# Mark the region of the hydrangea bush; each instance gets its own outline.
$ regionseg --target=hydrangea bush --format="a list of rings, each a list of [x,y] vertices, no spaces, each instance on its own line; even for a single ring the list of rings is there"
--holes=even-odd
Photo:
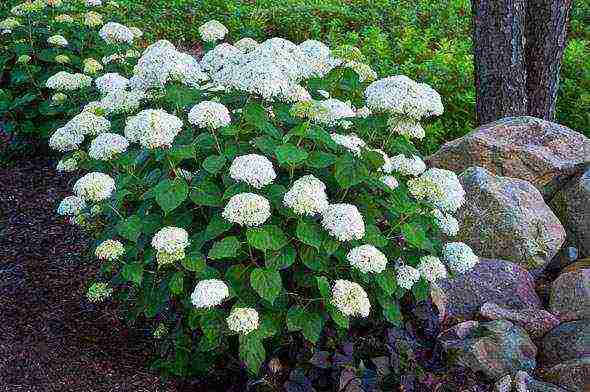
[[[100,96],[52,134],[49,145],[65,154],[57,169],[80,172],[81,178],[73,185],[73,194],[60,202],[57,212],[94,235],[96,242],[95,254],[102,272],[89,286],[87,298],[95,303],[113,296],[126,306],[130,319],[143,318],[153,325],[154,337],[161,340],[161,367],[170,373],[206,372],[228,354],[241,359],[255,374],[266,357],[295,336],[319,345],[327,327],[343,334],[357,323],[375,322],[402,323],[399,300],[407,294],[423,301],[435,280],[471,269],[478,259],[467,245],[451,241],[459,226],[452,214],[464,203],[464,192],[454,172],[427,167],[411,142],[424,136],[421,120],[444,112],[441,98],[432,88],[401,75],[379,79],[355,47],[330,48],[312,39],[298,44],[277,37],[259,43],[248,37],[234,43],[222,42],[228,29],[212,20],[198,30],[209,49],[198,59],[177,50],[169,41],[159,41],[147,47],[129,74],[113,73],[108,67],[92,82]],[[125,25],[100,36],[123,41],[129,37]]]
[[[79,111],[80,103],[90,100],[97,92],[90,86],[93,77],[101,73],[107,64],[120,72],[130,70],[132,58],[139,56],[136,44],[142,32],[137,29],[117,28],[117,24],[104,22],[119,13],[119,6],[113,1],[54,0],[35,0],[20,3],[11,8],[6,4],[8,15],[4,18],[0,17],[0,113],[0,137],[4,134],[10,142],[8,150],[26,147],[27,143],[46,142],[49,133],[66,117],[70,117]],[[108,77],[98,86],[100,91],[111,88]],[[8,148],[3,137],[3,150]]]

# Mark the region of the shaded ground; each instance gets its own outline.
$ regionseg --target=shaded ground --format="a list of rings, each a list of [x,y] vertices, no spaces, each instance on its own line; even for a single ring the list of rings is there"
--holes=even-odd
[[[89,242],[75,227],[64,224],[54,212],[57,204],[71,189],[73,177],[58,175],[53,169],[53,164],[45,160],[22,161],[10,169],[0,169],[0,391],[95,391],[155,391],[162,392],[179,390],[173,384],[163,381],[148,371],[149,351],[148,340],[143,338],[141,332],[127,329],[119,320],[114,307],[107,309],[92,309],[84,300],[86,282],[95,272],[95,267],[86,263],[80,255]]]

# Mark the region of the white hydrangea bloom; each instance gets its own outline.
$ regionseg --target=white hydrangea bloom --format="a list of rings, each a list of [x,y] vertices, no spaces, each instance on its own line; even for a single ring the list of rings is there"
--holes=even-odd
[[[391,131],[398,134],[417,139],[422,140],[425,136],[425,131],[419,121],[408,117],[390,116],[388,119],[388,126]]]
[[[380,154],[384,162],[382,166],[379,168],[379,172],[380,171],[387,174],[391,173],[393,170],[393,166],[390,157],[383,150],[379,149],[372,149],[371,147],[370,151],[376,152]]]
[[[87,298],[89,302],[96,303],[103,302],[107,299],[112,296],[113,292],[113,288],[106,283],[101,282],[99,283],[93,283],[88,289],[87,294]]]
[[[367,81],[371,81],[376,80],[378,76],[376,72],[367,64],[362,62],[356,61],[350,61],[346,62],[346,66],[350,68],[356,72],[358,76],[361,83],[363,83]]]
[[[98,172],[91,172],[79,179],[74,185],[73,190],[76,195],[86,201],[98,202],[99,201],[105,200],[111,197],[115,190],[115,182],[112,177],[106,174]]]
[[[426,200],[432,203],[442,211],[452,213],[458,210],[465,202],[465,192],[458,179],[457,175],[453,172],[448,170],[436,168],[430,168],[419,177],[408,181],[408,191],[415,197],[420,200]]]
[[[350,262],[351,266],[363,273],[380,273],[385,270],[387,263],[387,258],[381,251],[372,245],[366,244],[354,248],[347,253],[347,260]]]
[[[335,67],[340,64],[340,61],[332,57],[330,48],[320,41],[314,40],[307,40],[298,45],[300,49],[307,58],[312,69],[314,77],[322,77],[326,75]]]
[[[195,58],[187,54],[179,52],[175,52],[169,71],[169,76],[171,80],[178,81],[190,87],[199,88],[201,84],[209,79],[208,75],[203,72],[199,63]]]
[[[397,278],[397,282],[400,287],[410,290],[414,285],[414,284],[418,282],[420,278],[420,271],[413,267],[405,264],[396,268]]]
[[[202,280],[197,283],[193,292],[191,295],[191,301],[194,307],[199,308],[211,308],[220,305],[225,299],[229,297],[229,287],[223,281],[216,279],[205,279],[207,280]]]
[[[124,133],[126,138],[131,142],[138,142],[145,148],[151,149],[160,148],[169,148],[172,144],[174,139],[182,129],[183,124],[181,119],[160,109],[146,109],[134,116],[128,118]]]
[[[420,262],[418,269],[423,277],[428,281],[432,283],[440,279],[443,279],[447,277],[447,271],[445,266],[439,258],[431,255],[421,257]]]
[[[343,204],[332,204],[323,210],[322,223],[323,227],[327,230],[330,235],[343,242],[355,239],[360,240],[365,235],[365,227],[362,215],[361,215],[356,206],[349,204],[341,203]]]
[[[231,178],[239,182],[244,182],[253,187],[259,189],[271,184],[277,176],[271,161],[264,156],[256,154],[249,154],[245,155],[239,156],[234,159],[229,170]]]
[[[77,161],[74,157],[69,157],[71,158],[64,158],[59,161],[55,169],[59,172],[72,172],[78,169],[78,163]]]
[[[182,228],[168,226],[161,229],[153,236],[151,244],[153,248],[157,251],[156,256],[159,265],[171,264],[178,260],[182,260],[185,256],[185,250],[189,245],[188,232]]]
[[[60,71],[47,79],[46,84],[47,88],[59,91],[72,91],[77,90],[83,88],[90,87],[92,82],[92,78],[86,75],[80,73],[72,74],[68,72],[64,71]]]
[[[269,219],[271,215],[271,209],[269,201],[265,197],[252,193],[240,193],[231,197],[224,209],[222,215],[224,219],[242,226],[252,227],[261,225]]]
[[[101,14],[93,11],[88,11],[84,16],[84,24],[89,27],[93,28],[98,26],[103,25],[103,18]]]
[[[134,37],[135,38],[139,38],[143,36],[143,31],[140,29],[136,27],[131,27],[129,28],[132,33]]]
[[[110,261],[114,261],[118,259],[125,254],[125,250],[124,246],[120,241],[109,239],[100,243],[97,247],[95,251],[95,255],[99,260]]]
[[[49,140],[49,144],[50,148],[63,153],[72,151],[77,150],[80,146],[84,139],[83,135],[67,127],[61,127],[56,130],[52,135]]]
[[[357,283],[345,280],[336,280],[332,289],[332,296],[331,303],[346,316],[353,316],[368,317],[371,306],[367,294],[363,288]]]
[[[232,45],[227,43],[222,43],[206,53],[201,60],[200,64],[203,70],[215,74],[221,71],[225,67],[231,67],[232,65],[236,65],[240,63],[244,56],[244,52]]]
[[[106,132],[110,129],[111,124],[109,120],[101,116],[99,116],[89,111],[82,111],[81,113],[73,117],[64,127],[69,129],[81,135],[97,135]]]
[[[86,202],[81,198],[77,196],[66,196],[60,203],[57,209],[57,214],[64,216],[75,216],[81,213],[86,207]]]
[[[365,96],[368,108],[376,112],[387,112],[391,114],[418,119],[435,115],[441,115],[444,111],[440,95],[427,84],[417,83],[406,76],[402,75],[397,75],[375,81],[369,85],[365,91]]]
[[[258,313],[255,309],[251,308],[236,307],[232,309],[230,314],[226,319],[228,326],[228,328],[232,331],[246,335],[255,330],[259,328],[259,317]]]
[[[47,43],[51,45],[62,47],[65,47],[69,44],[66,38],[61,35],[52,35],[47,39]]]
[[[107,161],[112,159],[126,151],[129,146],[129,142],[123,136],[112,133],[102,133],[92,141],[88,151],[90,157],[97,160]]]
[[[326,191],[326,187],[323,182],[312,175],[305,175],[294,182],[292,186],[285,194],[283,200],[283,204],[293,210],[293,212],[299,215],[305,215],[312,216],[320,213],[328,207],[329,203]]]
[[[135,37],[132,31],[128,27],[116,22],[107,22],[99,31],[99,36],[106,42],[111,44],[122,43],[132,43]]]
[[[447,235],[452,237],[457,235],[459,231],[460,227],[458,220],[450,214],[445,213],[438,209],[434,209],[433,214],[437,222],[437,224],[443,233]]]
[[[229,111],[223,104],[211,101],[203,101],[192,107],[188,115],[189,122],[194,125],[196,125],[201,128],[216,129],[229,125],[231,123],[231,119]]]
[[[366,147],[366,143],[364,141],[354,134],[344,135],[336,133],[332,133],[331,138],[335,143],[340,145],[356,155],[360,155],[362,148]]]
[[[479,262],[479,258],[467,244],[460,242],[446,243],[443,251],[444,259],[450,270],[459,273],[464,273],[469,271]]]
[[[210,20],[199,27],[199,33],[203,41],[208,42],[215,42],[223,39],[228,32],[228,30],[223,24],[216,20]]]
[[[253,39],[248,37],[244,37],[234,43],[234,46],[240,50],[245,53],[249,52],[255,49],[260,45],[257,41]]]
[[[423,173],[426,169],[426,165],[422,159],[419,156],[415,155],[411,157],[407,157],[403,154],[400,154],[390,158],[391,171],[394,171],[402,175],[407,176],[417,176]]]
[[[67,55],[61,54],[60,55],[56,55],[54,58],[54,61],[59,64],[69,64],[71,60],[70,59]]]
[[[129,84],[129,80],[117,73],[107,73],[95,79],[94,84],[101,94],[105,95],[111,92],[119,90],[124,90]]]
[[[372,115],[372,111],[366,106],[364,106],[356,110],[356,117],[359,118],[367,118]]]
[[[102,5],[102,0],[86,0],[86,4],[87,6],[91,6],[93,7]]]
[[[11,17],[0,21],[0,33],[6,34],[10,34],[14,28],[21,26],[21,22],[16,19]]]
[[[129,91],[125,90],[118,90],[107,93],[97,104],[108,114],[119,113],[131,113],[140,108],[142,101],[148,98],[146,92],[139,90],[133,90]]]
[[[391,190],[395,190],[399,185],[399,183],[395,177],[391,175],[385,175],[380,177],[381,182]]]
[[[356,116],[356,112],[350,102],[344,102],[334,98],[316,102],[320,110],[314,110],[311,119],[313,121],[320,124],[333,125],[339,120],[346,118],[352,118]]]
[[[96,60],[92,58],[88,58],[83,61],[83,71],[85,74],[89,74],[93,75],[103,70],[104,67]]]

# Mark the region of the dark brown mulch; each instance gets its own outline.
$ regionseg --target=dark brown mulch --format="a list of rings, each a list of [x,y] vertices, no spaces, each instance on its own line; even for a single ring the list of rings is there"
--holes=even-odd
[[[56,174],[51,161],[38,159],[19,162],[9,169],[0,169],[0,391],[93,391],[156,391],[161,392],[178,390],[172,383],[161,380],[156,374],[149,372],[150,347],[140,330],[130,330],[120,323],[115,306],[97,309],[87,304],[84,297],[87,282],[96,272],[96,267],[88,263],[81,253],[88,247],[88,240],[74,227],[65,223],[54,211],[60,200],[68,195],[75,177]]]

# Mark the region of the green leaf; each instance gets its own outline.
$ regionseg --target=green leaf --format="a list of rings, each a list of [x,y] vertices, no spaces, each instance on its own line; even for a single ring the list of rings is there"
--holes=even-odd
[[[308,152],[303,149],[292,144],[287,143],[279,146],[275,150],[275,154],[278,160],[280,165],[295,165],[300,163],[306,160],[308,156]]]
[[[301,331],[306,339],[314,343],[316,343],[319,339],[323,328],[324,320],[321,314],[309,311],[299,306],[292,306],[287,313],[287,326],[289,331]]]
[[[316,248],[305,246],[301,247],[299,255],[302,262],[309,268],[314,271],[325,271],[327,267],[328,261],[326,257],[320,254]]]
[[[213,155],[208,157],[204,160],[202,165],[205,170],[212,174],[216,174],[224,167],[226,160],[224,156],[220,155]]]
[[[222,204],[222,195],[221,191],[217,185],[207,180],[204,180],[197,184],[192,187],[190,195],[190,199],[197,205],[204,206],[212,206],[210,207],[219,206]]]
[[[189,188],[185,180],[178,178],[174,180],[168,179],[159,182],[155,189],[155,197],[156,201],[167,214],[177,208],[187,197]]]
[[[166,93],[163,100],[171,105],[178,107],[185,107],[200,101],[201,99],[201,91],[186,86],[180,85],[171,85],[166,89]]]
[[[337,158],[334,154],[316,151],[310,153],[308,158],[306,162],[307,166],[314,168],[320,169],[328,167],[334,164]]]
[[[251,272],[250,281],[253,288],[260,296],[272,304],[282,290],[282,281],[279,272],[273,270],[260,268],[256,268]]]
[[[317,282],[319,291],[321,295],[324,299],[330,299],[332,295],[331,290],[331,288],[329,282],[327,278],[322,276],[318,276],[320,277],[316,277]]]
[[[296,249],[291,246],[284,246],[281,250],[274,252],[268,253],[266,254],[265,263],[267,267],[273,269],[278,270],[287,268],[291,266],[295,262],[296,256]]]
[[[426,280],[424,279],[420,279],[417,283],[413,285],[412,290],[412,292],[417,303],[425,301],[428,297],[430,293],[430,287]]]
[[[211,219],[205,230],[204,234],[204,238],[206,241],[211,240],[222,234],[227,231],[232,227],[231,223],[219,216],[214,215]]]
[[[202,254],[198,252],[195,252],[181,260],[181,263],[184,268],[190,271],[198,273],[202,271],[206,267],[205,260]]]
[[[270,250],[278,250],[287,244],[287,239],[282,230],[277,226],[273,225],[269,225],[258,228],[249,228],[246,233],[247,239],[250,245],[255,248],[263,251]]]
[[[180,271],[178,271],[173,274],[169,282],[169,288],[171,293],[177,295],[179,295],[183,293],[183,287],[184,273]]]
[[[427,238],[425,230],[419,225],[415,223],[408,222],[401,226],[401,232],[407,242],[420,249],[428,250],[432,249],[432,244]]]
[[[142,223],[140,217],[133,215],[120,221],[117,226],[117,230],[118,234],[129,241],[136,242],[141,234]]]
[[[327,309],[333,321],[341,328],[346,330],[350,329],[349,318],[345,315],[339,310],[331,304],[327,304]]]
[[[334,175],[339,185],[344,188],[348,188],[359,184],[369,178],[369,170],[360,160],[356,159],[350,154],[345,154],[338,159],[335,165],[335,171]]]
[[[125,264],[121,270],[121,276],[127,281],[134,282],[138,284],[141,284],[143,272],[143,265],[136,263],[132,264]]]
[[[239,240],[235,236],[231,236],[223,239],[219,241],[215,242],[209,251],[208,256],[210,259],[214,259],[231,258],[236,257],[241,246]]]
[[[388,321],[398,327],[402,325],[403,319],[401,311],[398,303],[396,299],[392,297],[384,295],[383,293],[378,293],[377,298],[381,306],[383,311],[383,315],[386,319]]]
[[[324,239],[324,233],[320,226],[316,223],[310,222],[303,220],[299,220],[296,230],[296,235],[298,239],[302,242],[306,244],[314,247],[319,250]]]
[[[186,159],[195,159],[196,155],[195,146],[188,144],[190,145],[184,145],[174,146],[169,150],[168,154],[170,158],[173,162],[178,163]]]
[[[397,280],[395,272],[390,268],[386,268],[384,271],[376,275],[375,274],[375,279],[378,285],[383,291],[387,295],[391,295],[395,293],[398,289]]]
[[[260,368],[266,356],[266,353],[262,341],[254,334],[252,333],[247,335],[240,335],[239,339],[240,343],[239,350],[240,357],[245,363],[249,372],[254,375],[258,374]]]

